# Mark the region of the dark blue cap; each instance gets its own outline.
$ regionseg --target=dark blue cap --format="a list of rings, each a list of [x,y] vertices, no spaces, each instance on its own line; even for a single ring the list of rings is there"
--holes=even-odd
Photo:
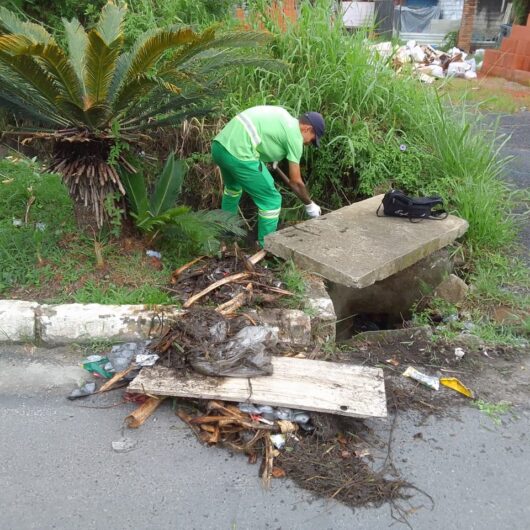
[[[320,146],[320,138],[324,135],[325,129],[325,123],[323,117],[320,113],[316,112],[306,112],[303,116],[311,125],[315,133],[314,145],[318,147]]]

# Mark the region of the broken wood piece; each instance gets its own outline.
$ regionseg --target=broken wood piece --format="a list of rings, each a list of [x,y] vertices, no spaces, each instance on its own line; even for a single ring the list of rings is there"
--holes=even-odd
[[[267,253],[267,251],[262,249],[247,259],[247,260],[250,264],[255,265],[260,261],[266,257]]]
[[[129,428],[137,428],[141,426],[158,407],[165,398],[165,396],[160,397],[151,397],[125,418],[126,423]]]
[[[246,287],[244,292],[240,293],[230,300],[218,306],[215,311],[223,315],[227,315],[234,312],[241,307],[251,301],[252,297],[253,288],[252,283],[248,283]]]
[[[273,464],[274,463],[273,448],[272,442],[269,436],[263,437],[265,448],[264,457],[262,465],[262,472],[261,476],[262,480],[262,484],[265,489],[269,489],[272,476]]]
[[[293,292],[272,286],[258,282],[253,281],[253,285],[266,289],[279,294],[291,296],[295,296]],[[234,282],[237,283],[245,283],[243,282],[237,281],[239,282]]]
[[[129,391],[150,394],[238,402],[246,402],[342,415],[352,417],[386,417],[387,413],[383,371],[379,368],[305,359],[272,357],[273,375],[253,378],[211,377],[192,372],[184,374],[173,369],[160,366],[144,368],[129,386]]]
[[[248,258],[243,258],[243,262],[245,267],[247,271],[251,272],[255,272],[255,265],[266,256],[266,251],[262,250],[252,256]]]
[[[184,309],[188,308],[196,302],[207,294],[221,286],[247,277],[251,274],[247,272],[241,272],[228,276],[217,281],[212,284],[198,293],[190,297],[183,305]]]
[[[136,365],[132,365],[125,370],[115,373],[113,377],[103,384],[100,388],[96,393],[96,394],[105,392],[111,390],[114,385],[135,369],[136,369]]]
[[[172,284],[177,283],[178,280],[182,273],[189,269],[190,268],[196,263],[200,261],[206,257],[204,256],[200,256],[183,265],[172,272],[172,278],[171,282]]]

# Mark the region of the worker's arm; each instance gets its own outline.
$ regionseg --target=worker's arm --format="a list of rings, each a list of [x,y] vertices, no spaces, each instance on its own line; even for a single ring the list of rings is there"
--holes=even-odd
[[[312,202],[306,187],[304,183],[302,178],[299,164],[293,162],[289,162],[289,185],[292,191],[299,197],[302,202],[306,205],[310,204]]]
[[[289,162],[289,185],[292,191],[301,199],[305,206],[306,214],[312,218],[321,216],[321,210],[319,206],[312,201],[302,178],[299,164],[293,162]]]

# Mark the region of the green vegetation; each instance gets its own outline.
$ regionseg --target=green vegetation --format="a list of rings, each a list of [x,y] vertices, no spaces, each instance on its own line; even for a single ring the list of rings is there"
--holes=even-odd
[[[486,414],[497,426],[501,425],[502,420],[502,416],[507,414],[511,410],[511,405],[507,403],[491,403],[478,399],[473,402],[476,407],[482,412]]]
[[[317,0],[313,2],[302,2],[299,23],[287,26],[286,31],[269,19],[266,27],[275,35],[271,50],[274,57],[290,63],[290,68],[285,72],[253,73],[245,70],[230,78],[233,95],[226,103],[225,112],[230,115],[252,104],[281,104],[296,114],[309,110],[320,110],[326,118],[327,130],[323,147],[317,151],[309,150],[306,155],[307,177],[312,194],[325,207],[333,209],[355,199],[386,190],[392,186],[417,194],[439,193],[446,199],[451,210],[468,219],[471,227],[466,239],[471,246],[479,248],[500,248],[511,240],[513,232],[510,220],[506,217],[507,189],[497,177],[504,166],[498,154],[494,136],[479,135],[472,126],[475,118],[455,108],[453,113],[433,89],[427,89],[406,73],[397,75],[390,65],[375,58],[366,43],[364,33],[347,34],[339,21],[330,17],[332,3],[328,0]]]
[[[506,86],[506,81],[499,78],[481,78],[479,81],[471,83],[468,80],[455,78],[445,80],[439,87],[438,91],[443,97],[445,102],[450,102],[452,106],[462,106],[466,107],[473,112],[482,111],[504,113],[511,113],[519,111],[523,107],[530,108],[530,88],[521,85],[519,91],[513,88],[509,89]]]
[[[183,248],[176,248],[163,240],[159,246],[163,253],[162,270],[154,269],[145,253],[145,244],[131,240],[117,240],[113,238],[110,230],[95,233],[92,238],[79,232],[73,223],[72,204],[66,189],[57,175],[40,172],[41,168],[33,161],[20,159],[16,162],[0,159],[0,295],[26,299],[36,298],[50,303],[73,302],[128,303],[147,303],[154,304],[173,303],[171,297],[164,290],[170,270],[189,259]],[[98,264],[98,248],[101,260]]]
[[[156,181],[151,195],[149,195],[145,179],[142,174],[124,174],[122,179],[127,191],[127,195],[137,227],[142,231],[152,235],[151,241],[155,239],[161,230],[171,228],[172,242],[187,241],[190,246],[195,246],[194,250],[204,253],[210,253],[219,247],[218,237],[230,233],[240,237],[246,233],[241,227],[241,219],[233,214],[219,210],[193,212],[188,206],[175,206],[181,192],[185,174],[187,170],[185,162],[181,160],[176,160],[175,155],[170,154],[162,171]]]
[[[20,118],[31,120],[31,126],[14,127],[16,134],[26,136],[27,140],[36,138],[53,141],[53,169],[61,173],[71,195],[75,199],[78,221],[82,222],[91,216],[99,229],[105,222],[105,197],[110,194],[125,193],[117,169],[134,172],[129,156],[151,130],[180,124],[185,117],[206,113],[215,96],[219,80],[229,67],[245,65],[270,65],[270,62],[247,51],[269,40],[265,32],[240,31],[217,36],[215,26],[196,34],[189,26],[175,25],[149,31],[139,36],[129,51],[125,48],[123,30],[126,8],[109,2],[102,10],[97,25],[87,32],[77,19],[63,20],[66,47],[60,46],[44,26],[23,21],[5,8],[0,9],[0,106]],[[248,49],[243,56],[238,49]]]
[[[280,263],[278,270],[281,281],[285,284],[285,288],[293,294],[293,296],[287,297],[282,302],[291,308],[301,309],[305,309],[305,302],[307,290],[307,282],[303,272],[299,269],[296,266],[292,260],[288,260],[288,261]]]

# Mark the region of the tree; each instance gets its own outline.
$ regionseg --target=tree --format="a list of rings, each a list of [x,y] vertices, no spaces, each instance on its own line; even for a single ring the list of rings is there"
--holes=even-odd
[[[224,68],[248,64],[264,66],[276,63],[258,56],[239,53],[235,48],[254,47],[269,41],[268,34],[261,32],[234,32],[217,36],[215,26],[198,33],[185,26],[174,26],[149,31],[140,36],[129,50],[124,49],[123,23],[127,8],[109,2],[102,10],[97,25],[87,32],[77,19],[63,20],[67,49],[62,48],[43,26],[21,20],[6,8],[0,8],[0,106],[18,116],[30,121],[32,127],[16,128],[13,132],[29,141],[36,139],[51,141],[53,146],[53,159],[50,169],[61,174],[76,204],[76,216],[81,225],[91,224],[101,228],[105,219],[104,199],[110,193],[126,194],[120,178],[120,171],[135,171],[125,152],[140,144],[147,133],[155,128],[177,125],[187,117],[207,112]]]

